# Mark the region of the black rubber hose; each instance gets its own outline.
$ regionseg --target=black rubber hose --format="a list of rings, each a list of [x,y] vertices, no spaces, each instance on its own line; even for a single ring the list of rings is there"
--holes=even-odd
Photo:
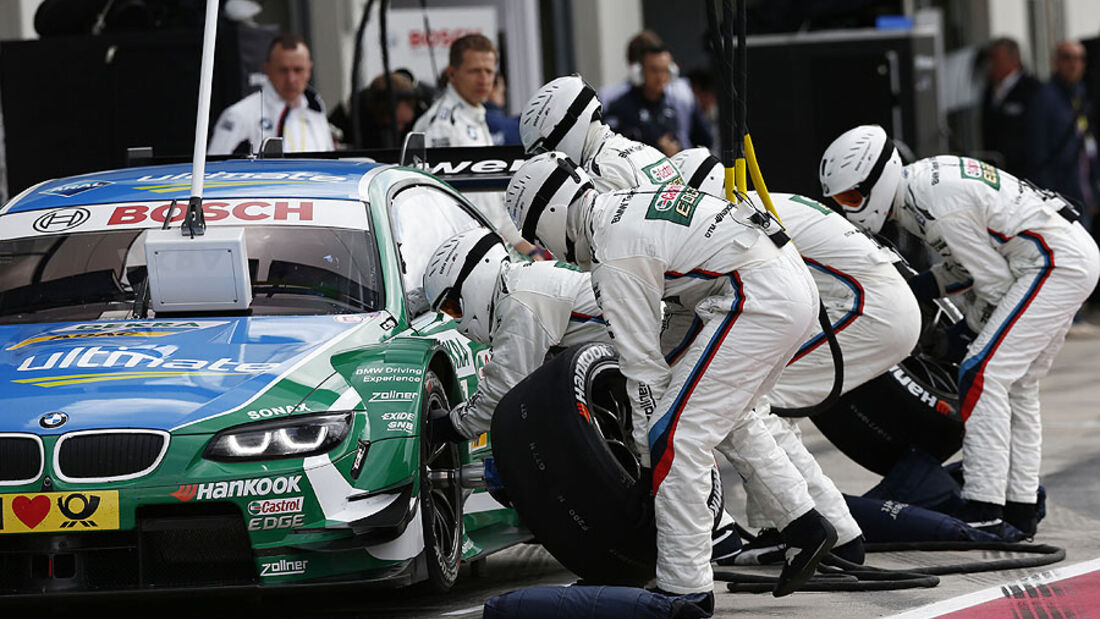
[[[372,10],[375,0],[367,0],[364,5],[364,10],[357,28],[352,68],[351,81],[350,115],[352,128],[351,144],[356,148],[360,148],[364,146],[361,142],[361,121],[359,105],[360,87],[360,68],[363,58],[363,39],[368,24],[370,11]]]
[[[830,320],[823,304],[819,300],[819,323],[828,343],[834,368],[833,385],[828,395],[820,402],[811,406],[795,408],[771,407],[771,412],[781,417],[809,417],[832,408],[840,396],[844,380],[843,355]]]
[[[1043,544],[1000,542],[977,542],[965,541],[959,542],[948,541],[944,542],[884,543],[865,544],[865,551],[873,552],[921,551],[925,552],[981,550],[1026,553],[1034,556],[963,563],[917,568],[907,570],[917,573],[938,575],[971,573],[1036,567],[1048,565],[1064,560],[1066,555],[1064,548]]]

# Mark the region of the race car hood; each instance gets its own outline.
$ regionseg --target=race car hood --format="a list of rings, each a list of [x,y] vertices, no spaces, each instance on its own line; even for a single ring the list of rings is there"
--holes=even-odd
[[[388,313],[359,315],[193,319],[5,325],[0,327],[0,401],[0,432],[44,432],[39,420],[48,413],[62,411],[70,418],[58,432],[107,427],[135,427],[171,430],[242,406],[281,380],[299,384],[302,397],[334,373],[328,357],[346,348],[381,341]]]

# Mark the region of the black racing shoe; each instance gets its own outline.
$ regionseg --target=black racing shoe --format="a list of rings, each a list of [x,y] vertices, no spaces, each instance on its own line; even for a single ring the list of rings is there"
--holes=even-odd
[[[1004,509],[1003,505],[979,501],[967,500],[955,516],[967,525],[986,532],[998,535],[1002,535],[1004,521],[1003,517]]]
[[[1009,501],[1005,505],[1003,511],[1003,517],[1006,522],[1016,528],[1027,538],[1032,538],[1036,534],[1038,521],[1037,512],[1037,505],[1034,503],[1024,503]]]
[[[796,519],[780,532],[787,545],[784,565],[773,591],[773,597],[781,597],[794,592],[812,577],[820,560],[827,554],[837,541],[837,534],[835,529],[815,508]]]
[[[770,528],[760,529],[755,539],[741,546],[739,550],[726,558],[714,559],[720,566],[741,565],[768,565],[779,564],[783,562],[786,545],[778,530]]]
[[[741,538],[736,529],[736,523],[732,522],[712,532],[712,553],[711,562],[718,562],[732,557],[740,552],[743,547]]]
[[[835,546],[831,551],[833,555],[850,562],[862,565],[865,560],[865,550],[862,535],[842,545]]]

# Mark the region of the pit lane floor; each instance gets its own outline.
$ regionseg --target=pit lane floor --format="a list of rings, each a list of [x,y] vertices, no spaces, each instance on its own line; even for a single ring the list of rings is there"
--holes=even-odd
[[[778,599],[768,594],[727,593],[724,583],[716,583],[717,617],[885,617],[905,613],[905,617],[933,617],[952,611],[945,603],[956,609],[979,600],[954,601],[958,597],[1013,583],[1029,576],[1071,566],[1100,558],[1100,408],[1100,337],[1070,337],[1042,387],[1044,442],[1042,481],[1048,492],[1048,514],[1035,541],[1066,548],[1067,560],[1047,567],[942,577],[937,588],[879,592],[805,592]],[[198,593],[168,604],[163,600],[122,607],[116,603],[96,602],[73,608],[50,607],[51,615],[104,614],[152,617],[181,616],[209,618],[214,617],[380,617],[393,618],[480,617],[483,602],[493,595],[535,585],[568,583],[576,579],[538,545],[522,545],[488,558],[483,565],[463,565],[458,585],[449,594],[428,594],[419,589],[385,591],[338,588],[330,592],[234,596]],[[850,461],[822,437],[809,421],[801,424],[807,445],[842,491],[858,495],[878,482],[878,477]],[[1004,553],[975,551],[967,553],[879,553],[868,555],[868,564],[889,568],[1001,558]],[[723,469],[728,509],[736,516],[743,516],[744,497],[732,468]],[[1100,607],[1082,609],[1068,599],[1061,615],[1046,608],[1050,616],[1100,617]],[[1049,616],[991,608],[987,614],[973,606],[968,617]],[[1100,573],[1091,572],[1086,593],[1096,596],[1100,587]],[[1100,314],[1089,318],[1100,324]],[[1084,569],[1098,569],[1100,562]],[[922,608],[937,602],[942,606]]]

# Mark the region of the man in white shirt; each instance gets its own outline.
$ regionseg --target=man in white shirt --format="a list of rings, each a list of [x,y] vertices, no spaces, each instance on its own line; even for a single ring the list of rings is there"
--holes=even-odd
[[[442,95],[415,123],[413,131],[426,133],[427,147],[449,147],[494,146],[485,118],[486,111],[483,103],[490,97],[497,70],[498,53],[492,41],[480,34],[470,34],[456,39],[450,48],[448,65],[446,69],[447,85]],[[498,233],[519,252],[532,256],[538,254],[538,249],[522,239],[514,224],[509,218],[504,208],[503,198],[498,194],[480,194],[466,196],[490,221]]]
[[[223,111],[216,124],[208,148],[209,154],[228,154],[238,152],[257,152],[266,137],[283,137],[283,152],[313,152],[334,150],[334,144],[324,105],[318,94],[309,87],[312,67],[309,48],[298,35],[283,34],[272,41],[264,67],[266,79],[260,89]]]

